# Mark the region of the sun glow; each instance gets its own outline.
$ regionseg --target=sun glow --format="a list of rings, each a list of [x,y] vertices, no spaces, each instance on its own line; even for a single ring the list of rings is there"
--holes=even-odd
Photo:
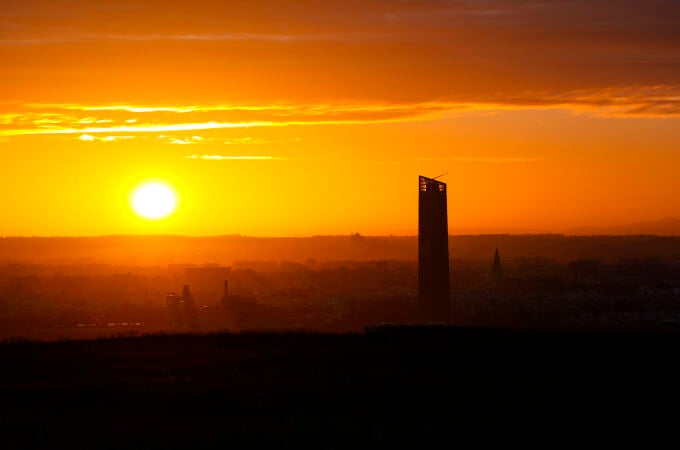
[[[177,198],[176,194],[172,188],[166,184],[161,182],[145,182],[135,189],[131,198],[131,205],[136,214],[144,218],[155,220],[164,218],[171,214],[175,209],[177,204]]]

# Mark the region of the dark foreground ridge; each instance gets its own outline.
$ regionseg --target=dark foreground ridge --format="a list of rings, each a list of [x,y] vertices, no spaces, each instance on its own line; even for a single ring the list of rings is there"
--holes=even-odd
[[[625,444],[640,448],[666,448],[679,436],[680,371],[675,364],[680,335],[573,334],[428,327],[370,328],[365,334],[329,335],[304,333],[260,334],[163,335],[90,341],[43,343],[24,342],[0,344],[0,394],[3,406],[0,420],[5,448],[207,448],[243,445],[338,447],[397,444],[433,446],[438,440],[448,447],[475,448],[618,448]]]

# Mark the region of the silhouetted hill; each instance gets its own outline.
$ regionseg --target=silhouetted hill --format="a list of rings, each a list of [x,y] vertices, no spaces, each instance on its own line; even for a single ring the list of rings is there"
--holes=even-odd
[[[678,438],[680,389],[677,382],[680,371],[672,358],[680,342],[679,335],[596,335],[498,331],[491,330],[415,327],[411,328],[379,328],[362,335],[274,334],[164,335],[112,340],[47,344],[25,343],[0,345],[0,430],[5,448],[146,448],[223,448],[244,445],[338,447],[434,446],[443,443],[462,448],[646,448],[672,448],[671,442]]]
[[[302,238],[226,236],[202,237],[162,236],[46,237],[12,237],[0,238],[0,263],[21,262],[47,264],[79,264],[102,263],[134,265],[164,265],[176,263],[216,263],[227,264],[244,260],[277,261],[286,260],[303,262],[311,258],[320,261],[412,260],[417,260],[417,237],[413,236],[319,236]],[[451,259],[491,261],[495,247],[499,248],[502,259],[545,257],[564,263],[578,259],[597,259],[616,262],[623,258],[647,258],[680,259],[680,237],[636,236],[599,236],[525,235],[498,234],[494,235],[466,235],[450,236],[449,242]]]
[[[578,227],[567,230],[566,234],[572,235],[645,235],[668,236],[680,236],[680,219],[672,217],[668,217],[657,221],[650,221],[618,226],[602,227]]]

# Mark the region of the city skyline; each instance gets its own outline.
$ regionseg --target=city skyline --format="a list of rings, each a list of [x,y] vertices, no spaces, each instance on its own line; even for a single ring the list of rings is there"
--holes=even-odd
[[[582,226],[609,227],[680,216],[679,127],[680,11],[671,0],[621,2],[448,2],[332,1],[289,4],[200,0],[192,3],[140,2],[17,2],[2,0],[3,19],[0,23],[0,77],[0,152],[3,156],[0,236],[83,236],[125,234],[300,236],[360,233],[368,235],[415,234],[417,198],[410,188],[414,175],[449,172],[450,230],[529,230],[559,232]],[[130,207],[133,190],[149,180],[164,182],[176,192],[175,210],[164,219],[151,218]]]

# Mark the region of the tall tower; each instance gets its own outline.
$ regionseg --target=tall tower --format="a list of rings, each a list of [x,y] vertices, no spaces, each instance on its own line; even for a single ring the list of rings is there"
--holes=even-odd
[[[449,301],[450,293],[447,212],[447,196],[445,183],[419,175],[419,208],[418,247],[419,257],[418,278],[419,300],[424,312],[431,318],[437,320],[447,320],[449,316]]]

